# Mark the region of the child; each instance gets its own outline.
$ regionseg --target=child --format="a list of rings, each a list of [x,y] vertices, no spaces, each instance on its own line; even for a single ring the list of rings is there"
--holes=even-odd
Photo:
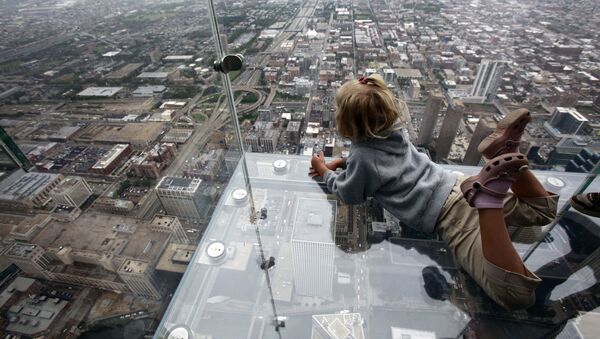
[[[457,177],[431,161],[411,144],[402,130],[399,105],[381,77],[376,75],[347,82],[341,87],[336,97],[338,134],[353,141],[348,159],[337,159],[329,163],[325,162],[322,153],[313,155],[310,176],[322,176],[329,189],[345,204],[358,204],[373,196],[385,208],[406,224],[427,232],[436,231],[452,250],[457,262],[486,292],[495,302],[508,309],[525,309],[535,302],[535,289],[541,280],[527,269],[512,245],[506,225],[523,226],[546,225],[556,216],[558,196],[546,191],[527,167],[527,158],[518,152],[518,144],[525,127],[531,118],[528,110],[518,110],[507,115],[499,124],[495,132],[480,143],[478,150],[489,160],[478,175],[466,179]],[[339,174],[334,171],[338,168],[344,168]],[[513,193],[507,193],[510,187]]]

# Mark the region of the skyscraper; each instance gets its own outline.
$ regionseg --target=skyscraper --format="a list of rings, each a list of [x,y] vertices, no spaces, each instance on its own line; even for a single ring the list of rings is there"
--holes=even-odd
[[[156,192],[159,199],[164,208],[169,215],[173,215],[185,219],[197,220],[206,217],[208,209],[208,200],[204,197],[200,187],[202,180],[198,178],[192,178],[172,177],[166,176],[156,185]]]
[[[324,200],[318,196],[297,196],[295,204],[294,221],[292,237],[292,258],[295,290],[297,294],[305,296],[314,296],[325,299],[331,299],[333,294],[334,267],[334,256],[336,245],[334,241],[336,206],[336,200]]]
[[[480,160],[482,156],[477,149],[482,140],[493,132],[496,127],[496,124],[494,120],[489,118],[481,118],[478,123],[474,131],[467,150],[465,155],[463,159],[463,164],[474,166],[478,165]]]
[[[136,260],[131,260],[127,259],[121,266],[117,272],[121,278],[134,294],[157,300],[161,299],[161,294],[158,280],[154,272],[154,268],[147,262]]]
[[[28,170],[31,166],[31,165],[28,159],[4,129],[0,126],[0,168],[12,169],[17,168],[22,168]]]
[[[417,140],[417,146],[427,146],[430,144],[441,108],[443,103],[443,97],[436,93],[432,93],[427,100],[427,104],[424,116],[419,133]]]
[[[555,136],[560,136],[561,134],[570,135],[574,135],[581,134],[589,122],[589,120],[574,108],[566,107],[556,107],[548,124],[552,127],[546,129]]]
[[[464,112],[464,106],[461,100],[454,99],[450,104],[447,110],[436,144],[436,152],[438,160],[447,158],[454,140]]]
[[[482,102],[489,101],[492,95],[494,95],[500,84],[502,76],[507,67],[507,61],[484,59],[480,63],[475,81],[472,88],[471,96],[476,98]]]

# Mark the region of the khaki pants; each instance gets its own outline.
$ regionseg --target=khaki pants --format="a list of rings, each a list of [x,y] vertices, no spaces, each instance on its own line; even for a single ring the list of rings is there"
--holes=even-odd
[[[535,301],[535,290],[541,280],[526,268],[527,276],[505,270],[491,263],[484,258],[481,244],[479,218],[477,209],[470,207],[462,195],[460,184],[464,178],[457,181],[443,207],[435,229],[452,251],[458,264],[479,284],[492,299],[502,306],[508,309],[523,309],[532,305]],[[520,227],[533,226],[542,226],[550,223],[556,216],[558,195],[551,193],[550,197],[528,198],[519,198],[510,192],[505,199],[504,215],[507,225]]]

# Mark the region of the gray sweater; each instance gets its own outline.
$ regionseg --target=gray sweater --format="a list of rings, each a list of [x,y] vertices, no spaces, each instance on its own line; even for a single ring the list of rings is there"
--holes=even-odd
[[[429,160],[426,155],[419,153],[408,139],[402,129],[391,132],[386,139],[372,139],[368,141],[353,143],[346,161],[346,168],[340,172],[327,171],[324,178],[328,188],[343,202],[347,204],[357,204],[363,202],[369,197],[374,197],[382,206],[408,226],[429,233],[433,232],[437,219],[446,200],[456,180],[456,175],[443,169],[438,165]]]

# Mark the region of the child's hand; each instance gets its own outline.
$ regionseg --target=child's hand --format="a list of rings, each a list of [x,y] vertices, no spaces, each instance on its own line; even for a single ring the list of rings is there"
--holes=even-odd
[[[320,154],[313,154],[311,161],[311,167],[309,170],[309,176],[313,177],[318,176],[323,176],[328,169],[334,171],[338,168],[343,167],[343,159],[341,158],[335,159],[328,163],[325,162],[323,152],[318,153]]]

